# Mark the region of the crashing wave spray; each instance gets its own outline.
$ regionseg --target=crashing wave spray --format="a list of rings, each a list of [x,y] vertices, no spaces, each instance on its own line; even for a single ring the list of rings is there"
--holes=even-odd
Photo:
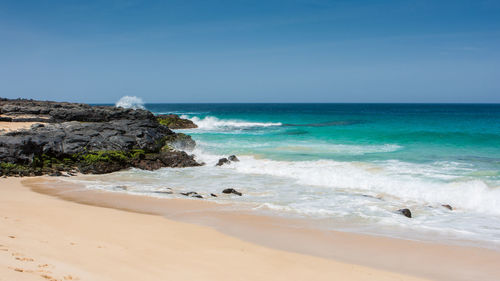
[[[144,103],[142,99],[136,96],[124,96],[114,105],[117,107],[127,108],[136,109],[145,109]]]

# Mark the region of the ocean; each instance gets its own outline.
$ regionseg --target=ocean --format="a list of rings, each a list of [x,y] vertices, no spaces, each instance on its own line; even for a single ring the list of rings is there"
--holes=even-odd
[[[145,104],[146,109],[158,114],[174,113],[194,121],[200,128],[178,131],[191,135],[198,145],[192,152],[204,166],[184,169],[166,168],[155,171],[129,170],[102,176],[90,176],[77,180],[90,188],[176,199],[181,195],[158,193],[169,188],[177,192],[195,191],[212,201],[234,208],[266,215],[305,219],[314,223],[317,228],[364,233],[411,239],[476,245],[500,249],[500,104],[472,104]],[[229,187],[243,192],[243,196],[228,196],[210,197],[209,193],[219,193]],[[217,159],[235,154],[241,161],[219,167],[215,166]],[[396,211],[402,208],[410,208],[414,218],[406,218]],[[441,206],[448,204],[453,210]]]

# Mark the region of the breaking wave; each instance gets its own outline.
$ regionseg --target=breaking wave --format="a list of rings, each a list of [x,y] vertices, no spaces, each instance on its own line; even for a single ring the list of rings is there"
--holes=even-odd
[[[236,129],[242,129],[260,127],[265,127],[280,126],[283,124],[279,122],[272,123],[274,122],[251,122],[239,120],[221,120],[215,117],[211,116],[207,116],[203,118],[193,117],[189,119],[194,122],[198,127],[199,129],[210,130],[214,130],[221,129],[225,130]]]
[[[400,165],[398,173],[392,173],[386,169],[385,165],[375,166],[365,163],[349,163],[326,160],[298,162],[247,159],[233,168],[240,173],[261,174],[291,178],[301,184],[314,185],[351,190],[370,191],[379,194],[388,194],[399,198],[404,201],[411,200],[422,203],[441,204],[451,204],[460,208],[496,215],[500,215],[500,189],[488,187],[483,181],[478,180],[457,178],[446,182],[425,179],[414,175],[405,175],[418,169],[418,165],[410,165],[408,173],[403,172],[404,165]]]
[[[142,99],[136,96],[123,96],[120,100],[116,102],[115,106],[118,107],[136,109],[145,109],[144,103]]]

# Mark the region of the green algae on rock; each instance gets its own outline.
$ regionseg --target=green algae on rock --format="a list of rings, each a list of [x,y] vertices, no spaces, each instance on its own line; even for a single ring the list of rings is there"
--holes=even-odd
[[[166,126],[171,129],[187,129],[198,128],[198,126],[192,121],[187,119],[181,118],[178,115],[174,114],[169,114],[167,115],[159,115],[158,114],[157,119],[159,123]]]

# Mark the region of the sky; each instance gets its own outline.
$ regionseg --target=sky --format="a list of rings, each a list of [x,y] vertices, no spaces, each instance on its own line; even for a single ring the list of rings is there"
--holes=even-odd
[[[51,1],[0,0],[0,97],[100,103],[113,103],[123,96],[137,96],[150,103],[272,102],[419,102],[500,103],[500,0],[453,1],[403,0],[340,1],[306,0],[247,0],[216,1],[206,0],[138,1],[134,0],[82,1],[71,0]]]

